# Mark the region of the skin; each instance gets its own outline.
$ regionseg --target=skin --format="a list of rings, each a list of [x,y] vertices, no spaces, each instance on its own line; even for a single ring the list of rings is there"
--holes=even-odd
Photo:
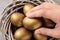
[[[41,34],[50,36],[56,38],[60,38],[60,5],[49,3],[46,2],[32,9],[28,12],[26,14],[27,17],[31,18],[38,17],[42,17],[50,19],[56,23],[56,25],[54,29],[42,28],[37,29],[35,32],[37,34]]]

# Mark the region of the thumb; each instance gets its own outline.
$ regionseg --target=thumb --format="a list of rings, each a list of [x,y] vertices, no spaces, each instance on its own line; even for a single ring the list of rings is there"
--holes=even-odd
[[[37,29],[35,32],[35,34],[40,34],[50,36],[55,38],[59,38],[59,34],[55,32],[58,32],[53,29],[43,28],[39,28],[41,29]]]

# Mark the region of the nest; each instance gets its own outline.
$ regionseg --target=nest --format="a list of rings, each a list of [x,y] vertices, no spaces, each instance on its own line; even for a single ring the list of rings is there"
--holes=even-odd
[[[45,1],[41,1],[37,0],[39,1],[32,0],[34,1],[31,0],[29,1],[15,1],[7,6],[4,10],[2,14],[1,25],[1,31],[4,36],[3,37],[4,40],[15,40],[12,33],[11,26],[10,18],[11,14],[17,11],[18,10],[23,8],[23,7],[26,3],[30,3],[36,5],[36,6],[39,5]],[[48,2],[54,3],[52,0],[48,1],[50,0],[44,0]],[[54,40],[54,38],[50,38],[49,40]]]

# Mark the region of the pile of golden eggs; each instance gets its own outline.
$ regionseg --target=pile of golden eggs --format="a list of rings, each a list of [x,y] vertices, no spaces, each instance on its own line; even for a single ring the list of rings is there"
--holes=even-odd
[[[15,39],[18,40],[47,40],[48,38],[48,37],[44,35],[36,34],[34,32],[35,30],[42,27],[43,26],[43,22],[41,21],[41,17],[40,19],[36,18],[33,19],[31,18],[26,17],[26,13],[34,7],[36,7],[34,5],[29,3],[30,4],[25,4],[22,11],[23,11],[23,13],[19,12],[16,12],[12,13],[11,17],[10,15],[10,19],[11,23],[16,27],[13,28],[17,28],[14,33],[15,34],[13,34]],[[49,20],[45,18],[43,18],[45,22],[46,27],[49,27],[50,28],[54,26],[52,22]],[[12,25],[12,27],[13,27],[13,26]],[[12,31],[13,31],[13,30],[12,29]]]

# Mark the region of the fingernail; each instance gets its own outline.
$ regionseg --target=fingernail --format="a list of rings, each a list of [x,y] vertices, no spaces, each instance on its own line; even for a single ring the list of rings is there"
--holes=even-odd
[[[32,15],[30,13],[26,13],[26,16],[29,17]]]
[[[41,33],[37,30],[36,29],[35,34],[39,34]]]

